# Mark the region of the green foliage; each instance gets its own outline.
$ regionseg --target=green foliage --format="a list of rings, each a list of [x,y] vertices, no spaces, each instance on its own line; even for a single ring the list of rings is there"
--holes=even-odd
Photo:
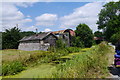
[[[26,36],[29,36],[37,33],[33,32],[34,31],[25,31],[21,32],[21,30],[19,28],[15,27],[14,27],[10,29],[6,29],[5,32],[0,32],[0,37],[3,37],[1,38],[2,42],[1,40],[0,43],[2,43],[1,47],[2,45],[2,49],[17,49],[19,44],[19,40]]]
[[[3,62],[2,68],[3,72],[1,73],[5,76],[6,75],[12,75],[17,73],[25,69],[23,68],[26,67],[32,67],[36,65],[44,63],[48,63],[53,62],[53,61],[58,59],[62,56],[65,56],[69,54],[69,53],[78,52],[80,51],[80,48],[71,47],[67,47],[65,48],[55,48],[55,51],[54,49],[50,51],[20,51],[19,52],[16,50],[4,50],[3,53],[4,53],[3,57],[8,57],[5,59],[8,59],[8,60],[4,60],[3,58],[2,64]],[[9,58],[11,58],[12,57],[13,59],[15,55],[15,59],[11,60],[11,59],[9,60]],[[18,53],[20,52],[20,54]]]
[[[94,36],[97,37],[103,37],[103,33],[99,31],[95,31],[97,32],[94,32]]]
[[[20,29],[16,27],[10,29],[6,29],[4,33],[2,35],[2,48],[5,49],[17,49],[19,42],[17,42],[21,39],[20,30]]]
[[[66,44],[61,40],[63,39],[60,39],[56,41],[56,48],[65,48],[66,46]]]
[[[84,44],[84,47],[91,47],[93,43],[93,34],[91,29],[85,24],[80,24],[76,27],[75,34],[76,32],[76,37],[75,42],[76,40],[76,45],[80,45],[76,47],[82,46],[82,48]]]
[[[25,69],[22,63],[18,61],[13,61],[15,62],[12,62],[5,64],[2,65],[2,73],[3,77],[5,75],[12,75],[16,74],[21,71]]]
[[[78,36],[79,37],[74,36],[72,39],[72,43],[71,43],[73,47],[79,47],[83,48],[84,46],[84,42],[80,40],[82,39]]]
[[[105,7],[100,11],[99,15],[99,19],[97,23],[98,25],[98,29],[103,29],[104,30],[104,34],[106,38],[106,40],[108,40],[109,41],[111,36],[116,33],[120,31],[120,11],[119,13],[120,9],[120,1],[116,2],[110,2],[106,4],[102,7]]]
[[[106,45],[106,43],[103,43],[98,46],[81,54],[78,54],[74,59],[70,60],[69,59],[66,63],[62,63],[57,66],[58,71],[57,69],[56,73],[53,74],[53,78],[87,78],[85,77],[90,78],[98,78],[98,76],[100,77],[104,75],[104,76],[108,74],[107,73],[108,71],[106,66],[108,65],[107,57],[105,57],[109,51],[109,46]],[[101,74],[103,75],[100,75]]]
[[[120,40],[120,32],[117,33],[112,35],[110,39],[113,45],[114,44],[119,41],[117,40]]]
[[[82,49],[81,48],[75,47],[68,47],[66,48],[68,52],[69,53],[73,53],[78,52]]]
[[[0,51],[2,48],[2,32],[0,32]]]

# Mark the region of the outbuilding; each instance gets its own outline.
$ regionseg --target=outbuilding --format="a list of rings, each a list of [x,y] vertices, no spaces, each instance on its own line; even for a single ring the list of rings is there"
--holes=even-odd
[[[31,51],[36,50],[40,50],[47,51],[50,46],[55,46],[56,44],[56,40],[58,39],[57,36],[56,37],[53,33],[49,32],[47,33],[42,33],[29,36],[26,36],[21,39],[18,47],[19,50]]]

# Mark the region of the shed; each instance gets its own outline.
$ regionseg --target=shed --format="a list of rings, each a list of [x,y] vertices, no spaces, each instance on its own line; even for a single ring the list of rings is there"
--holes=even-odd
[[[31,51],[36,50],[42,50],[47,51],[50,46],[55,46],[57,38],[58,37],[53,34],[49,32],[47,33],[42,33],[29,36],[26,36],[21,39],[18,47],[19,50]]]

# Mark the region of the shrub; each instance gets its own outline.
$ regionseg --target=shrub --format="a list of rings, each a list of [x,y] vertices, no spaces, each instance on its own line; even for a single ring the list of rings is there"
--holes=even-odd
[[[112,37],[110,39],[113,45],[114,44],[119,40],[120,40],[120,32],[117,33],[112,35]]]
[[[101,43],[100,45],[83,53],[84,54],[78,54],[73,60],[69,60],[65,62],[67,63],[62,63],[57,66],[57,70],[58,69],[56,73],[53,74],[53,77],[56,78],[62,78],[60,77],[65,78],[87,78],[85,77],[90,78],[97,77],[99,76],[100,78],[101,74],[108,75],[106,74],[107,72],[107,62],[108,62],[105,56],[106,56],[109,50],[107,45],[105,43]],[[103,49],[100,49],[101,48]]]
[[[60,39],[56,41],[56,48],[62,48],[62,49],[66,47],[66,44],[61,40],[63,39]]]
[[[17,73],[25,69],[24,67],[28,68],[26,67],[30,66],[29,67],[33,66],[32,67],[39,64],[43,63],[47,63],[52,62],[58,59],[62,56],[65,56],[69,54],[69,53],[78,52],[80,51],[80,48],[78,48],[70,47],[70,48],[68,47],[64,48],[64,49],[62,48],[58,49],[60,48],[53,48],[53,50],[49,51],[32,51],[31,54],[29,54],[25,56],[26,55],[17,56],[17,58],[13,60],[8,61],[10,62],[6,61],[1,61],[3,62],[3,66],[2,70],[3,70],[2,74],[3,76],[6,75],[12,75]],[[11,54],[14,55],[16,54]]]
[[[22,63],[18,61],[13,61],[15,62],[12,62],[5,64],[2,65],[2,74],[3,76],[8,75],[13,75],[25,69],[25,68]]]
[[[82,48],[74,47],[68,47],[66,48],[69,54],[70,53],[80,52],[80,49]]]

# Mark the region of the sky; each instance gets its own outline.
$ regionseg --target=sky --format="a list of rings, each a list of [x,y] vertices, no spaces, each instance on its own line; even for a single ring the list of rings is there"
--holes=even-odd
[[[0,4],[0,13],[2,13],[0,16],[1,18],[0,23],[1,23],[0,27],[0,31],[4,31],[5,29],[9,29],[16,26],[17,23],[19,28],[23,31],[35,31],[37,28],[39,32],[41,31],[46,32],[51,31],[55,31],[67,29],[71,29],[75,30],[78,24],[83,23],[87,24],[92,30],[93,32],[97,31],[97,25],[96,23],[98,19],[98,15],[103,7],[102,6],[106,3],[110,1],[112,1],[110,0],[83,0],[75,0],[77,1],[69,0],[64,1],[62,0],[56,0],[58,1],[52,0],[45,0],[47,1],[39,0],[30,0],[25,2],[24,0],[5,0],[1,2],[0,1],[1,6]],[[118,1],[116,0],[112,0],[113,1]]]

